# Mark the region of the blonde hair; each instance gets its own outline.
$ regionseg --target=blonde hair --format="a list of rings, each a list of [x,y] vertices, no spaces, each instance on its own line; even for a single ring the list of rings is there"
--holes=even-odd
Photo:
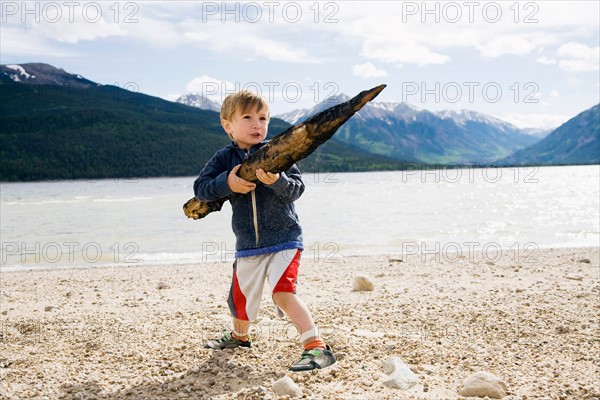
[[[244,90],[228,95],[223,102],[220,111],[220,118],[230,121],[237,110],[238,110],[243,114],[254,108],[258,108],[258,111],[262,110],[263,108],[267,110],[267,114],[269,117],[269,106],[266,100],[260,96],[248,90]]]

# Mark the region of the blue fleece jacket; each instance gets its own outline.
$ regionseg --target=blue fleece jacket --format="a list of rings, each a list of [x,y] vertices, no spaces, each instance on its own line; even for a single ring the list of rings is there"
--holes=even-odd
[[[258,182],[255,190],[246,194],[233,193],[227,183],[227,176],[235,166],[242,163],[246,158],[268,142],[266,141],[254,146],[246,151],[239,148],[233,143],[218,151],[207,163],[194,183],[194,191],[196,198],[202,201],[214,201],[226,198],[231,204],[233,212],[232,221],[232,226],[236,239],[236,258],[270,253],[293,248],[303,249],[302,236],[302,231],[293,202],[301,196],[305,188],[299,169],[294,165],[288,170],[280,173],[280,177],[273,185],[268,185]]]

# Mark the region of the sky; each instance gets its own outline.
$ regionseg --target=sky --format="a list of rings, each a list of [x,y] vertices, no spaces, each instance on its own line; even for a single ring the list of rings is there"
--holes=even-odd
[[[600,10],[598,1],[271,1],[238,2],[164,1],[70,1],[4,1],[0,2],[0,60],[2,64],[47,63],[102,84],[111,84],[170,100],[187,93],[204,93],[208,98],[220,102],[229,93],[243,88],[257,91],[270,102],[273,115],[313,106],[330,96],[342,93],[352,95],[382,83],[388,84],[376,101],[403,102],[431,111],[467,109],[495,116],[521,127],[553,128],[600,102]]]

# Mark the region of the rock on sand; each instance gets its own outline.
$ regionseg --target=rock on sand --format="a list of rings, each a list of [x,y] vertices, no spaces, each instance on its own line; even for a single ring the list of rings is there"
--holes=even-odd
[[[507,395],[507,385],[498,377],[486,372],[481,371],[470,375],[464,380],[458,391],[459,395],[467,397],[487,397],[495,399],[501,399]]]
[[[374,285],[372,281],[368,276],[364,275],[356,275],[353,280],[352,286],[352,290],[355,291],[373,291],[374,289]]]
[[[383,382],[384,385],[389,387],[403,390],[407,390],[409,389],[418,383],[418,378],[402,360],[398,357],[391,357],[386,362],[383,369],[384,373],[388,375]]]
[[[272,388],[273,392],[280,396],[288,395],[292,398],[302,396],[302,390],[289,376],[285,376],[273,383]]]

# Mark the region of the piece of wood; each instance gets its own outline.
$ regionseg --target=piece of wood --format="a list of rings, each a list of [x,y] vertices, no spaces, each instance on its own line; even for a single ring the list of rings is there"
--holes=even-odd
[[[369,90],[363,91],[353,98],[316,114],[309,119],[288,129],[271,140],[243,162],[236,175],[250,182],[257,182],[256,169],[262,169],[269,172],[276,173],[287,170],[295,163],[308,156],[319,146],[331,138],[336,131],[341,126],[367,103],[372,100],[387,86],[380,85]],[[201,201],[194,197],[186,202],[183,207],[185,215],[189,218],[200,219],[212,212],[219,211],[226,199],[208,202]]]

